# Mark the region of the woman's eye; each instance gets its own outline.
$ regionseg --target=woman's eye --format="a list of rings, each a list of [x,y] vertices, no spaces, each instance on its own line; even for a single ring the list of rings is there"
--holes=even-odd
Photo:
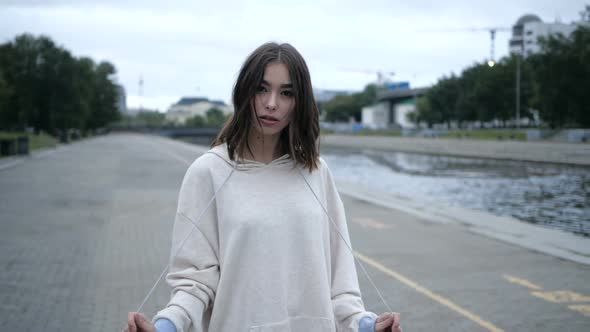
[[[293,97],[293,92],[290,90],[285,90],[287,91],[283,91],[282,94],[287,97]]]
[[[259,86],[256,91],[258,93],[263,93],[267,91],[265,87],[263,86]]]

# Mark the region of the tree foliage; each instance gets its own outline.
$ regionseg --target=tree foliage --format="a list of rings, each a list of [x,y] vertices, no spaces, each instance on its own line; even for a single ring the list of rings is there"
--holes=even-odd
[[[206,115],[206,121],[209,126],[215,127],[219,127],[223,125],[226,119],[225,115],[224,114],[220,109],[214,107],[207,110]]]
[[[156,111],[139,111],[135,117],[135,122],[139,125],[143,125],[153,127],[158,127],[163,126],[166,122],[166,114]]]
[[[76,58],[67,50],[55,44],[50,38],[43,36],[38,37],[28,34],[21,34],[12,41],[0,45],[0,129],[21,129],[29,127],[50,132],[72,128],[84,130],[103,127],[120,117],[116,105],[118,94],[114,78],[116,68],[108,62],[95,63],[91,58]]]
[[[516,99],[516,61],[520,61],[514,56],[502,58],[494,67],[490,67],[485,63],[477,63],[463,70],[459,76],[452,75],[441,79],[430,88],[422,100],[418,99],[417,108],[417,113],[415,117],[418,122],[423,122],[431,126],[437,123],[447,123],[456,122],[461,128],[465,123],[482,122],[497,120],[504,123],[515,117]],[[528,117],[532,119],[532,113],[529,112],[532,89],[532,77],[530,65],[526,63],[521,63],[521,95],[520,118]]]
[[[540,116],[554,127],[571,126],[590,126],[590,72],[590,26],[581,26],[568,38],[562,35],[557,35],[541,40],[542,52],[531,57],[530,61],[533,63],[535,79],[533,105],[540,110]]]
[[[198,114],[190,118],[189,117],[185,123],[186,126],[193,127],[202,127],[206,126],[207,122],[207,120],[202,115],[198,115]]]
[[[516,80],[517,66],[520,66],[520,118],[533,119],[532,109],[538,110],[542,120],[553,127],[576,126],[590,126],[590,48],[590,26],[581,25],[568,37],[561,35],[553,35],[548,38],[540,40],[541,52],[524,58],[514,55],[502,58],[495,66],[491,67],[484,63],[475,64],[467,68],[458,76],[444,77],[428,90],[423,100],[418,101],[416,114],[412,115],[414,120],[431,126],[436,123],[446,123],[455,122],[460,125],[469,122],[487,122],[496,120],[505,125],[510,120],[516,118]],[[585,17],[590,17],[590,7],[586,7]]]
[[[360,121],[362,108],[363,107],[373,104],[376,100],[377,87],[373,84],[371,84],[366,86],[362,92],[349,95],[340,95],[321,105],[326,113],[326,120],[336,122],[348,121],[352,116],[356,121]]]

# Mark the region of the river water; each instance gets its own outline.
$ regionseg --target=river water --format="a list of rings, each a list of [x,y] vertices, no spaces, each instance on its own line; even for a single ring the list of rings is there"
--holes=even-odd
[[[327,162],[335,177],[362,184],[369,187],[417,199],[431,201],[441,201],[469,208],[484,210],[497,215],[512,216],[518,219],[548,227],[561,229],[584,236],[590,236],[590,167],[582,167],[540,163],[455,157],[369,150],[347,150],[322,147],[322,156]]]

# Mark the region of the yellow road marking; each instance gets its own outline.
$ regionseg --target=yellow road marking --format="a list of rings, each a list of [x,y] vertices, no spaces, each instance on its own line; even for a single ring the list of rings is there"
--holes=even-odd
[[[541,287],[536,285],[529,281],[524,279],[508,275],[506,275],[506,274],[502,276],[510,282],[535,290],[541,290]]]
[[[391,228],[391,226],[373,219],[369,218],[353,218],[352,221],[357,224],[363,227],[367,227],[377,229],[384,229]]]
[[[380,263],[370,258],[355,251],[355,256],[364,262],[379,270],[387,275],[392,277],[405,284],[411,288],[441,304],[459,313],[477,324],[490,331],[497,332],[503,332],[504,330],[485,320],[473,313],[463,308],[449,300],[427,289],[406,277],[386,267]]]
[[[543,299],[547,301],[556,303],[579,302],[590,302],[590,297],[585,295],[570,291],[536,291],[530,293],[535,296]]]
[[[571,305],[567,307],[572,310],[577,311],[581,313],[585,316],[590,317],[590,305]]]

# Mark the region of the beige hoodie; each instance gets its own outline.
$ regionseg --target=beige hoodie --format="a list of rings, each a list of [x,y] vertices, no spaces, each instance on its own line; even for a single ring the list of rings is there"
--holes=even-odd
[[[180,189],[178,207],[173,232],[170,269],[166,279],[172,290],[172,297],[166,308],[157,313],[153,319],[166,318],[172,321],[179,332],[216,331],[357,331],[359,320],[364,316],[376,314],[366,312],[361,298],[353,256],[313,194],[319,198],[346,241],[350,243],[344,209],[330,172],[324,160],[320,158],[319,169],[311,172],[300,166],[294,168],[292,160],[287,154],[267,164],[247,160],[236,163],[229,159],[226,144],[215,147],[194,161],[187,171]]]

